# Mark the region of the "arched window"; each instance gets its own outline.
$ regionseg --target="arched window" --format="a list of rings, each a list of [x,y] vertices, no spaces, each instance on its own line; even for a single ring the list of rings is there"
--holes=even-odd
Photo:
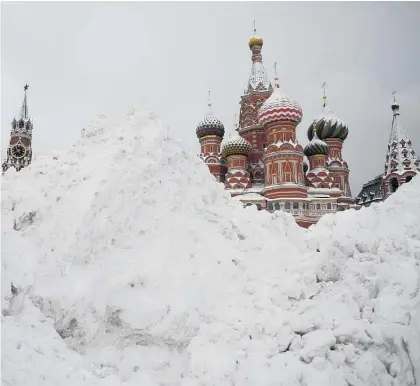
[[[273,204],[271,202],[268,204],[268,208],[270,211],[273,210]]]
[[[327,203],[327,209],[331,210],[331,203]]]
[[[399,186],[398,181],[395,177],[390,180],[390,184],[391,192],[394,193],[398,188]]]
[[[321,206],[318,202],[316,205],[316,209],[319,210],[321,209]]]
[[[291,206],[290,202],[286,202],[285,205],[285,210],[290,210]]]
[[[18,127],[20,128],[24,128],[24,123],[22,119],[20,122],[19,120]]]
[[[258,210],[261,210],[261,204],[256,204]]]
[[[280,205],[277,201],[274,206],[275,206],[275,210],[280,210]]]
[[[299,209],[299,203],[298,202],[294,202],[293,205],[293,209],[297,209],[295,210]]]
[[[406,183],[411,181],[413,176],[409,175],[410,176],[407,176],[405,181]]]

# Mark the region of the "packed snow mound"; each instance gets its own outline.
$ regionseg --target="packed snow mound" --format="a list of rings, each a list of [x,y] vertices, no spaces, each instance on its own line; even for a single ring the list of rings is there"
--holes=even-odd
[[[290,215],[277,212],[273,215],[253,208],[244,209],[217,183],[199,158],[188,154],[170,136],[170,131],[155,113],[132,110],[121,127],[111,127],[103,115],[92,121],[77,144],[67,153],[41,159],[19,173],[8,171],[4,176],[2,188],[2,229],[3,252],[2,267],[3,383],[13,385],[233,385],[408,385],[415,385],[419,348],[414,339],[418,330],[419,275],[417,263],[420,259],[420,179],[415,178],[381,206],[327,217],[309,231],[298,228]],[[388,213],[393,218],[384,222]]]

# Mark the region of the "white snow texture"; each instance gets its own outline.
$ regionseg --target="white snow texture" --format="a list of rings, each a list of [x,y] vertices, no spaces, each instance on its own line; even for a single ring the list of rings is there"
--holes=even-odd
[[[51,157],[40,157],[29,167],[19,172],[7,170],[2,182],[2,384],[25,386],[137,385],[340,386],[397,386],[420,385],[420,297],[419,293],[420,231],[420,178],[416,177],[382,204],[326,216],[309,230],[300,229],[289,214],[260,212],[254,207],[243,209],[210,174],[206,165],[197,157],[187,154],[170,135],[170,130],[155,113],[132,110],[120,127],[111,127],[104,115],[93,120],[81,139],[68,152]]]

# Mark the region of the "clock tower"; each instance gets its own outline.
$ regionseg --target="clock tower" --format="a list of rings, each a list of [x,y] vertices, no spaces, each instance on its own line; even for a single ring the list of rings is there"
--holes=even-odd
[[[19,115],[13,119],[12,123],[10,143],[7,152],[7,157],[2,165],[3,173],[12,166],[18,171],[31,163],[32,155],[32,148],[31,148],[33,124],[28,114],[27,93],[29,87],[26,83],[24,87],[24,93],[25,93],[21,109]]]

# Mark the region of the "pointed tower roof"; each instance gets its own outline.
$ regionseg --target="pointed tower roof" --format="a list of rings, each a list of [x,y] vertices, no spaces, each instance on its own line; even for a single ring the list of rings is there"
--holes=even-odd
[[[420,171],[420,162],[416,155],[409,138],[407,132],[401,124],[399,117],[400,115],[399,109],[400,105],[396,102],[395,91],[393,93],[393,101],[391,107],[393,114],[392,124],[386,158],[385,167],[385,176],[393,172],[396,173],[403,173],[409,170],[413,170]]]
[[[19,112],[14,118],[12,122],[23,121],[25,122],[30,121],[29,113],[28,108],[27,95],[27,91],[29,87],[29,86],[27,83],[24,87],[24,98],[20,109]]]
[[[268,77],[262,62],[262,57],[261,52],[263,43],[263,39],[257,36],[256,31],[255,24],[254,20],[254,35],[250,38],[249,43],[250,50],[252,51],[252,64],[251,71],[247,86],[245,90],[245,94],[249,94],[253,92],[260,92],[273,91],[273,88]]]

